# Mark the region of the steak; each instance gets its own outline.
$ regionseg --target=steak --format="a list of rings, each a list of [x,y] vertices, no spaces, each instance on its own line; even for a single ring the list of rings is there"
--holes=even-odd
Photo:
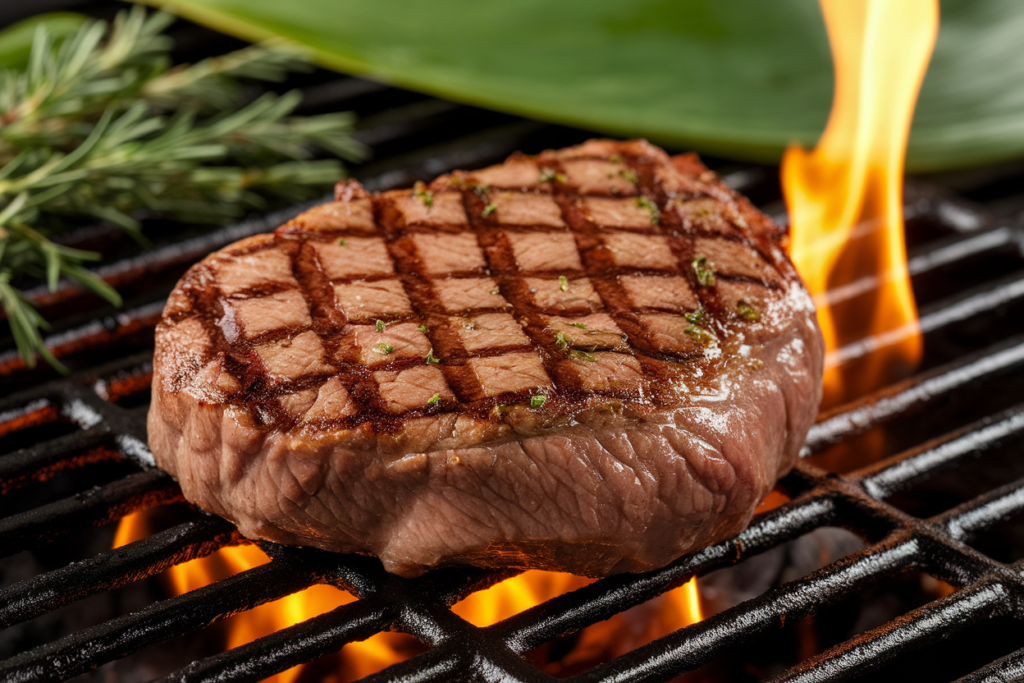
[[[816,412],[821,393],[823,345],[810,298],[781,247],[785,234],[743,198],[726,187],[692,155],[671,157],[646,141],[597,141],[533,156],[515,155],[499,166],[441,176],[428,185],[370,195],[356,181],[338,183],[335,202],[313,208],[273,232],[236,242],[192,267],[172,292],[157,330],[149,439],[157,463],[176,478],[189,501],[233,521],[248,538],[375,555],[394,573],[410,577],[441,565],[538,568],[593,576],[647,570],[741,531],[777,479],[791,467]]]

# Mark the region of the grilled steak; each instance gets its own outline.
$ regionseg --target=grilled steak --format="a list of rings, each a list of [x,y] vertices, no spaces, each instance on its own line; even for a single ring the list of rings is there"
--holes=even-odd
[[[779,244],[783,234],[770,220],[721,183],[692,154],[672,158],[645,142],[593,141],[532,157],[517,154],[500,166],[442,176],[428,186],[370,195],[354,182],[338,184],[336,201],[312,209],[277,230],[233,244],[192,267],[172,293],[157,331],[149,435],[156,462],[177,478],[188,500],[232,520],[250,538],[377,555],[388,570],[408,577],[445,564],[553,569],[593,576],[654,568],[741,530],[778,477],[792,466],[820,399],[823,348],[811,301]]]

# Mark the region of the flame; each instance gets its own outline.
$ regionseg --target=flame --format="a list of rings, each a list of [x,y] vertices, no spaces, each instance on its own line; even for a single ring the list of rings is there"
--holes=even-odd
[[[226,619],[223,623],[227,636],[223,649],[231,649],[357,600],[353,595],[332,586],[316,585],[307,589]],[[164,575],[170,592],[177,596],[269,562],[270,558],[257,546],[249,544],[222,548],[211,555],[171,567]],[[400,634],[380,633],[364,641],[350,643],[345,646],[338,667],[338,676],[327,679],[335,683],[354,680],[371,674],[407,657],[409,638]],[[116,548],[149,535],[151,528],[147,511],[130,514],[123,518],[116,532],[113,547]],[[299,665],[265,680],[274,683],[292,683],[297,680],[304,667]]]
[[[831,406],[865,393],[911,370],[921,360],[922,342],[906,261],[902,214],[902,182],[905,152],[915,102],[938,32],[938,0],[820,0],[834,57],[836,85],[832,109],[826,129],[813,152],[791,145],[783,159],[781,177],[791,221],[791,257],[818,303],[818,317],[827,346],[824,406]],[[868,276],[870,285],[839,302],[836,290]],[[865,323],[872,342],[863,347],[871,353],[839,352],[865,336]]]
[[[456,614],[478,627],[487,627],[555,597],[590,584],[595,580],[564,573],[534,570],[528,571],[470,595],[452,607]],[[661,596],[658,607],[665,612],[666,617],[657,637],[702,620],[696,578],[692,578],[684,586]]]
[[[703,619],[695,577],[685,584],[627,612],[583,630],[571,652],[552,664],[558,670],[586,663],[586,668]],[[458,616],[479,627],[486,627],[567,592],[586,586],[594,580],[563,573],[540,571],[528,571],[468,596],[451,608]],[[319,585],[223,620],[226,636],[224,649],[233,648],[356,600],[351,594],[330,586]],[[222,548],[213,554],[172,567],[162,575],[170,592],[179,595],[268,562],[269,558],[257,546],[249,544]],[[422,650],[418,643],[410,646],[411,638],[402,634],[380,633],[363,642],[348,643],[340,654],[336,675],[324,679],[337,683],[367,676]],[[124,516],[115,534],[114,549],[152,534],[151,510]],[[294,683],[302,672],[303,666],[298,666],[268,679],[274,683]]]

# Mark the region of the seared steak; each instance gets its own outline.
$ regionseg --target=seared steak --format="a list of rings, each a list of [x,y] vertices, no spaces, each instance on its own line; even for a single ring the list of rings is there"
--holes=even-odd
[[[236,243],[204,259],[185,275],[169,299],[157,332],[149,434],[156,462],[177,478],[188,500],[235,522],[246,537],[379,556],[388,570],[408,577],[445,564],[554,569],[592,576],[654,568],[741,530],[778,477],[790,468],[814,417],[820,396],[823,348],[811,301],[780,246],[781,230],[689,155],[672,158],[644,141],[590,143],[533,157],[516,155],[500,166],[442,176],[429,185],[370,196],[355,182],[338,184],[336,202],[314,208],[273,232]]]

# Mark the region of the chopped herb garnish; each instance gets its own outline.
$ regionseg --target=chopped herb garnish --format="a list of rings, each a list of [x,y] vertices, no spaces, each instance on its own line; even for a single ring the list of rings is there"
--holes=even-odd
[[[420,324],[418,328],[421,333],[425,334],[428,332],[428,328],[424,324]]]
[[[618,174],[629,182],[635,185],[639,184],[639,178],[635,171],[628,169],[623,169]]]
[[[542,167],[541,170],[540,182],[557,182],[564,183],[567,179],[565,175],[547,167]]]
[[[584,360],[590,362],[595,362],[597,357],[591,352],[585,351],[583,350],[575,349],[570,352],[570,358],[577,360]]]
[[[559,283],[559,289],[564,292],[567,292],[569,287],[569,281],[567,276],[561,275],[558,277]]]
[[[434,395],[430,397],[427,401],[427,405],[433,405],[438,403],[440,399],[440,395],[439,393],[435,393]]]
[[[376,330],[381,333],[385,331],[386,327],[386,325],[383,321],[378,319],[377,321],[376,319]]]
[[[755,322],[759,320],[761,316],[759,310],[752,305],[744,301],[740,301],[737,305],[737,310],[744,319]]]
[[[684,314],[685,319],[692,324],[698,324],[703,321],[705,314],[705,309],[701,304],[696,311],[689,312]]]
[[[580,329],[587,329],[587,325],[583,323],[569,323],[570,326],[576,327]]]
[[[574,345],[575,341],[572,337],[563,331],[557,331],[555,339],[555,345],[561,349],[566,349]]]
[[[609,187],[609,192],[613,195],[618,195],[619,191],[617,187],[611,187],[610,189]]]
[[[645,196],[638,196],[635,201],[638,207],[648,210],[651,215],[651,224],[657,224],[660,222],[660,212],[656,204],[649,198]]]
[[[539,408],[543,406],[547,401],[547,397],[543,395],[538,395],[530,397],[530,406],[533,408]]]
[[[387,355],[393,352],[394,348],[391,344],[385,343],[379,343],[374,346],[374,350],[382,355]]]
[[[608,157],[608,160],[614,163],[619,163],[623,160],[619,154],[613,154]]]
[[[684,333],[691,335],[697,341],[703,345],[710,345],[718,342],[717,336],[707,329],[696,324],[691,324],[684,329]]]
[[[715,277],[713,267],[708,261],[707,257],[703,256],[696,256],[692,262],[692,266],[697,278],[698,284],[702,286],[713,286],[715,283]]]
[[[433,349],[431,348],[428,353],[425,359],[425,364],[427,365],[436,364],[440,364],[441,360],[433,355]]]
[[[346,246],[347,243],[345,239],[343,238],[342,238],[338,240],[338,245],[342,246]]]
[[[697,284],[703,287],[710,287],[715,284],[715,270],[709,262],[707,256],[698,256],[692,260],[693,271],[697,276]]]
[[[422,201],[425,207],[431,208],[433,204],[433,193],[427,190],[425,184],[421,181],[417,181],[414,185],[413,192],[414,196]]]
[[[491,203],[486,205],[481,214],[482,217],[486,217],[493,213],[497,208],[496,204]]]
[[[482,198],[486,198],[487,193],[491,190],[491,185],[474,185],[472,189],[474,193],[478,196]]]

